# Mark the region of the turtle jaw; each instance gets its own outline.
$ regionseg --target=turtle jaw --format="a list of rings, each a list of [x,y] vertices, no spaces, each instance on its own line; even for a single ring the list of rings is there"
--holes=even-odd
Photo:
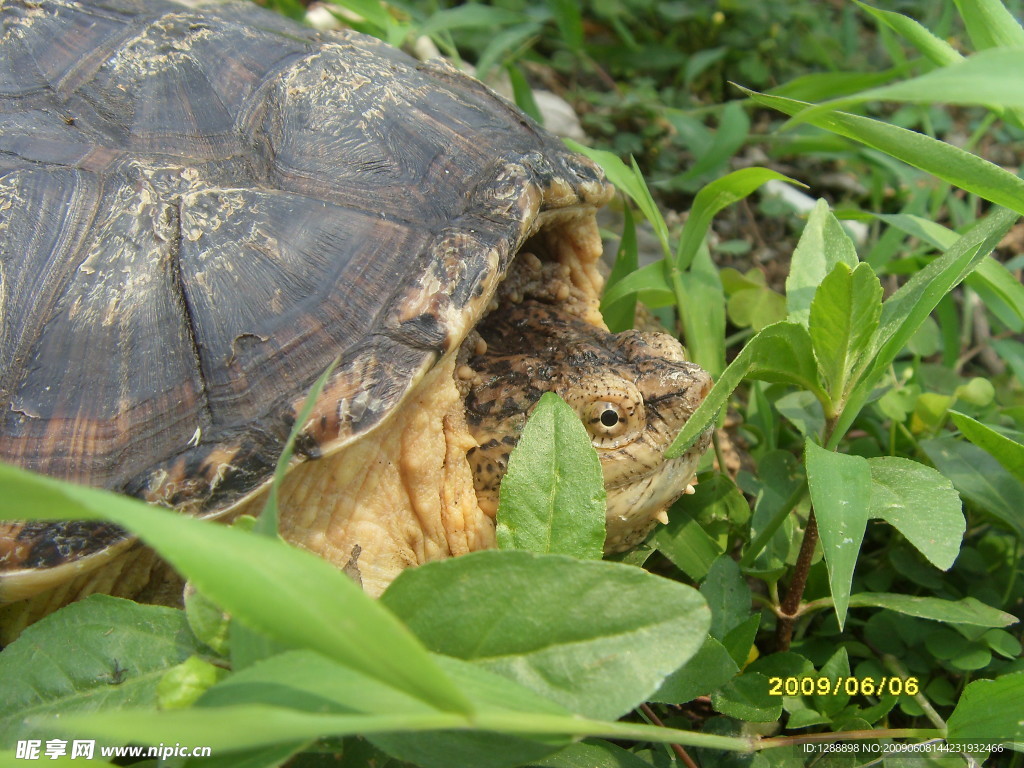
[[[708,429],[688,451],[678,458],[662,461],[645,475],[620,485],[607,487],[606,516],[607,533],[604,551],[606,555],[627,551],[643,541],[659,523],[666,523],[668,519],[666,512],[669,506],[685,493],[692,492],[697,465],[710,443],[712,433]]]

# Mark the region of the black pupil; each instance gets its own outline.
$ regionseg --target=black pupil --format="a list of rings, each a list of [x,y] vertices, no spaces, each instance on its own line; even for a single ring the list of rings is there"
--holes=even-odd
[[[602,424],[606,427],[613,427],[619,422],[619,415],[613,410],[609,409],[603,411],[600,418]]]

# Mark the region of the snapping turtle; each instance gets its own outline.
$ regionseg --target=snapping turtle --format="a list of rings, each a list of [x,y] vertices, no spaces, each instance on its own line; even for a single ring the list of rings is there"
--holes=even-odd
[[[640,540],[689,481],[706,438],[681,459],[665,463],[659,454],[705,394],[710,380],[667,335],[607,333],[598,311],[600,242],[594,212],[613,195],[597,166],[566,148],[513,106],[444,63],[420,63],[365,35],[313,32],[244,2],[198,11],[164,0],[2,0],[0,40],[0,460],[69,480],[104,487],[191,514],[217,518],[256,508],[309,386],[335,357],[340,359],[298,440],[296,457],[281,493],[281,534],[345,568],[375,595],[406,566],[492,546],[495,494],[507,454],[531,406],[547,388],[557,390],[582,416],[602,457],[610,490],[608,551],[622,550]],[[20,601],[18,624],[92,590],[152,597],[167,580],[157,559],[114,526],[84,522],[0,523],[0,602]]]

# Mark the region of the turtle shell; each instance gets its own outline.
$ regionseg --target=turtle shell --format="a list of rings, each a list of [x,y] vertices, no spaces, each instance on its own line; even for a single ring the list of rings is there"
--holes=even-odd
[[[308,388],[336,357],[340,361],[298,443],[299,460],[334,451],[372,432],[478,322],[521,244],[561,211],[593,209],[611,195],[600,171],[481,84],[442,63],[420,63],[374,39],[348,32],[321,34],[243,2],[200,11],[160,0],[3,0],[0,11],[0,460],[69,480],[111,489],[191,512],[215,515],[265,486]],[[42,524],[0,529],[0,570],[49,567],[89,553],[121,535],[110,527],[83,523],[57,537]]]

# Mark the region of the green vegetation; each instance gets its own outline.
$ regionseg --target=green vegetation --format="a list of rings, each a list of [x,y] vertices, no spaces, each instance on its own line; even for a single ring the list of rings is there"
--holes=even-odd
[[[168,760],[168,765],[340,766],[789,766],[840,763],[897,765],[897,746],[939,740],[961,747],[920,757],[926,765],[966,765],[958,749],[987,765],[1024,765],[1024,663],[1021,659],[1024,512],[1024,290],[1020,278],[1024,183],[1015,172],[1024,138],[1024,35],[1017,1],[968,0],[891,3],[899,13],[863,4],[781,0],[698,3],[633,0],[510,0],[452,6],[348,0],[360,29],[402,46],[425,34],[447,55],[474,63],[480,76],[505,73],[520,106],[538,115],[530,86],[554,86],[579,112],[595,149],[586,149],[621,191],[622,222],[603,308],[613,330],[633,324],[637,300],[680,336],[717,385],[670,450],[682,452],[708,425],[723,424],[694,494],[674,504],[668,524],[621,563],[601,562],[600,476],[558,398],[544,398],[502,490],[500,549],[407,571],[375,602],[327,564],[276,540],[269,514],[250,530],[184,519],[125,499],[0,467],[0,519],[39,509],[123,523],[180,569],[197,589],[184,612],[95,596],[37,623],[0,655],[0,747],[25,737],[84,736],[115,743],[211,745],[214,758]],[[800,185],[809,202],[802,214],[765,191],[767,183]],[[278,0],[279,11],[301,16],[297,0]]]

